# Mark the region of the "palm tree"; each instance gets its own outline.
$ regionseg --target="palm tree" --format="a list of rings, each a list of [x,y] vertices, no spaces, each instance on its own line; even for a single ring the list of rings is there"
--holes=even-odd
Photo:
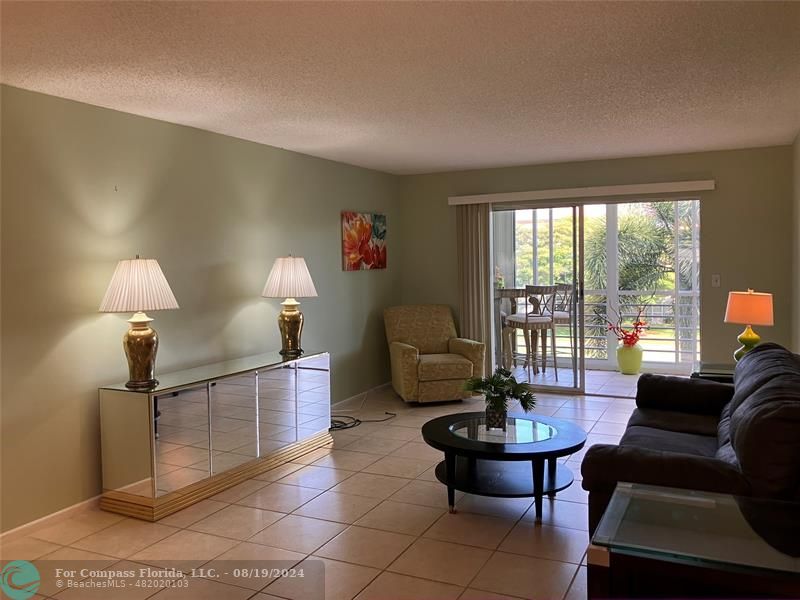
[[[693,223],[692,206],[691,202],[651,202],[637,205],[631,210],[620,214],[618,221],[618,289],[649,291],[644,294],[628,297],[626,304],[637,306],[651,301],[656,290],[673,288],[676,276],[682,289],[693,289],[692,281],[694,260],[691,228]],[[585,221],[584,260],[585,288],[590,289],[607,289],[606,221],[604,217],[596,217]],[[587,341],[590,356],[602,353],[597,351],[591,353],[591,348],[599,349],[605,346],[604,339],[591,339],[604,337],[606,310],[606,296],[587,296],[586,303],[596,303],[600,308],[599,314],[587,309],[586,322],[590,328]],[[675,273],[676,234],[678,254],[678,273]],[[675,324],[675,317],[664,317],[664,324]],[[678,231],[675,230],[675,214],[678,210]],[[623,315],[630,311],[621,310]]]
[[[678,289],[685,290],[695,289],[693,265],[696,261],[692,236],[695,209],[693,202],[677,201],[673,202],[652,202],[630,205],[630,209],[620,213],[618,220],[618,290],[641,290],[648,293],[626,297],[626,304],[639,305],[652,300],[652,292],[661,289],[673,289],[677,278]],[[586,217],[584,221],[584,277],[586,290],[604,290],[608,288],[606,240],[607,230],[605,217]],[[587,305],[586,316],[588,357],[601,357],[605,346],[605,310],[607,299],[605,295],[586,295],[585,300]],[[517,283],[533,281],[532,263],[534,242],[543,243],[533,235],[532,227],[518,227],[517,232]],[[564,282],[571,279],[571,254],[567,252],[555,252],[553,264],[554,281],[561,281],[560,274],[565,274]],[[554,247],[561,247],[560,239],[568,249],[571,243],[571,219],[560,219],[554,223]],[[541,274],[549,258],[539,251],[539,270]],[[664,324],[674,324],[675,318],[668,316],[664,318]],[[595,314],[592,306],[600,307],[600,315]],[[559,236],[562,229],[570,235]]]

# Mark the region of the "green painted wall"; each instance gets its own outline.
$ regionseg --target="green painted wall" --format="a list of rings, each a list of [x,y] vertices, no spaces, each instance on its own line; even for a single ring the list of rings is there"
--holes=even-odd
[[[389,377],[381,310],[398,299],[399,287],[398,198],[397,177],[210,133],[3,86],[2,91],[2,431],[2,530],[7,530],[100,493],[99,442],[97,387],[128,378],[121,342],[129,315],[98,314],[97,309],[118,259],[136,255],[157,258],[182,308],[152,314],[161,340],[157,369],[163,372],[280,347],[276,320],[280,302],[259,297],[274,257],[292,253],[306,258],[320,297],[302,301],[306,324],[303,341],[305,347],[327,349],[333,353],[333,397],[340,400],[386,382]],[[339,212],[344,209],[386,212],[389,224],[389,269],[382,271],[344,273],[341,268]]]
[[[402,182],[401,236],[404,241],[401,272],[404,303],[445,302],[458,309],[455,208],[447,205],[447,196],[605,185],[645,183],[682,180],[716,179],[716,191],[701,194],[701,311],[702,359],[711,362],[729,362],[741,326],[722,323],[729,290],[752,288],[774,293],[775,328],[757,328],[763,339],[789,345],[792,339],[792,266],[793,238],[800,228],[792,223],[792,146],[766,148],[478,170],[403,177]],[[710,279],[712,272],[721,274],[721,287],[712,289]]]
[[[800,260],[800,170],[800,142],[783,147],[396,177],[206,132],[2,86],[2,176],[0,222],[0,312],[2,496],[0,529],[7,530],[100,493],[97,386],[127,378],[121,343],[127,315],[104,315],[96,312],[117,260],[137,254],[158,259],[181,305],[181,310],[153,313],[161,339],[158,368],[162,372],[277,348],[279,301],[259,298],[274,257],[290,253],[306,257],[320,297],[303,301],[306,324],[304,346],[332,350],[334,400],[348,397],[388,381],[389,369],[381,316],[383,307],[402,302],[446,302],[458,308],[454,209],[447,206],[448,195],[629,183],[715,178],[718,190],[702,195],[703,357],[710,361],[727,361],[740,327],[721,323],[728,290],[751,287],[775,293],[776,327],[761,329],[762,337],[786,344],[800,340],[800,319],[792,302],[793,278]],[[339,212],[344,209],[387,212],[389,220],[389,268],[384,271],[346,273],[341,270]],[[722,274],[722,288],[710,288],[710,273]]]

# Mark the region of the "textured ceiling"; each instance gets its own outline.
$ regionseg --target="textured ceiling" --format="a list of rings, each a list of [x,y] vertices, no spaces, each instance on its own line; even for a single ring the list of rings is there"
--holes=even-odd
[[[231,135],[330,159],[396,173],[406,173],[757,146],[790,143],[800,128],[800,3],[664,2],[367,3],[243,2],[2,2],[2,82],[57,96]]]

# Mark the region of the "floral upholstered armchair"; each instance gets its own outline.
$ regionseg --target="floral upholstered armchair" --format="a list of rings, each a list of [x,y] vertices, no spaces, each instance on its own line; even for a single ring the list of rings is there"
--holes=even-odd
[[[463,399],[473,394],[464,390],[465,381],[470,377],[483,377],[485,347],[483,343],[458,337],[450,308],[446,305],[406,305],[384,309],[385,328],[390,351],[393,389],[407,402],[430,402]]]

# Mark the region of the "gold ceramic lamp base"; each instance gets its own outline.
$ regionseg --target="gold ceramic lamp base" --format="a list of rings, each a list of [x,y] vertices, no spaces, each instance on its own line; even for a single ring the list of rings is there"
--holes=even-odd
[[[293,298],[288,298],[282,302],[283,309],[278,317],[278,323],[281,336],[282,348],[279,354],[289,357],[295,357],[300,356],[303,352],[301,345],[301,336],[304,318],[302,313],[299,309],[299,302]]]
[[[158,346],[158,336],[155,330],[150,327],[152,319],[143,312],[136,312],[129,321],[130,327],[123,339],[123,344],[129,368],[129,381],[124,385],[131,389],[150,389],[158,385],[158,381],[154,378],[155,363]]]

